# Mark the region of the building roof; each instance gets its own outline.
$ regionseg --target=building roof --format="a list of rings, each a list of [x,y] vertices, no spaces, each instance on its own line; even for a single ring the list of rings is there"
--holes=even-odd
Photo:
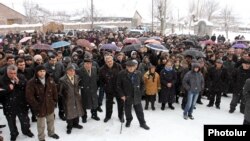
[[[24,19],[25,17],[26,16],[22,14],[7,6],[1,3],[0,4],[0,17],[3,17],[9,19]]]

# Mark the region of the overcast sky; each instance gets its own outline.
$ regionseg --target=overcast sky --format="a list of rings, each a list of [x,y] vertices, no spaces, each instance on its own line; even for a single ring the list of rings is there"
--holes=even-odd
[[[93,0],[94,2],[95,7],[101,15],[102,16],[121,16],[132,17],[135,11],[137,9],[144,19],[149,20],[150,20],[151,16],[151,6],[152,0]],[[83,9],[84,8],[90,8],[90,4],[91,0],[29,0],[32,1],[40,5],[40,6],[52,11],[65,11],[69,13],[74,11]],[[220,1],[220,5],[222,6],[227,4],[232,6],[234,10],[234,13],[239,17],[246,23],[250,23],[250,8],[248,0],[217,0]],[[173,10],[173,14],[177,19],[178,12],[179,10],[179,13],[180,17],[189,15],[188,14],[188,4],[189,0],[171,0],[171,5]],[[0,0],[0,2],[24,14],[23,2],[26,0]]]

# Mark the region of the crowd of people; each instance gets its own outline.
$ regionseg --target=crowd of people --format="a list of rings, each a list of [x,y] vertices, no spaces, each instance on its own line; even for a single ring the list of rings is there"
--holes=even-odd
[[[111,119],[113,110],[114,98],[116,99],[119,119],[121,123],[126,121],[125,126],[129,128],[133,119],[132,112],[132,105],[133,107],[141,128],[148,130],[150,129],[145,120],[143,110],[149,110],[150,105],[152,110],[156,110],[155,104],[156,98],[161,104],[161,110],[169,109],[175,110],[174,103],[180,103],[183,110],[183,117],[185,120],[194,119],[193,110],[197,104],[203,104],[202,97],[207,97],[209,101],[207,107],[215,107],[220,110],[221,98],[222,95],[227,96],[228,92],[233,94],[232,100],[229,106],[229,113],[234,113],[239,102],[240,104],[240,112],[245,113],[244,124],[249,126],[250,122],[249,116],[250,106],[250,54],[247,43],[244,47],[234,47],[233,44],[225,40],[224,36],[206,36],[202,37],[187,35],[175,35],[163,36],[152,33],[145,33],[136,37],[120,32],[114,33],[92,32],[78,32],[76,36],[57,36],[52,33],[43,33],[35,32],[33,33],[9,33],[4,36],[3,41],[0,45],[0,94],[3,111],[7,121],[10,132],[10,141],[15,141],[19,134],[16,125],[16,116],[20,120],[22,133],[30,138],[34,136],[30,128],[29,109],[31,112],[31,122],[37,122],[38,141],[45,141],[45,135],[44,131],[47,123],[48,136],[55,139],[59,139],[59,135],[56,134],[54,125],[55,117],[55,108],[58,108],[58,115],[60,119],[67,122],[66,133],[71,134],[73,128],[80,129],[84,128],[78,122],[86,123],[88,118],[87,114],[89,109],[91,114],[91,119],[99,121],[98,112],[102,112],[102,104],[105,96],[105,118],[102,120],[106,123]],[[34,45],[45,44],[50,45],[59,41],[67,41],[71,45],[53,49],[34,49]],[[150,44],[162,44],[169,52],[156,50],[147,46],[148,42]],[[123,51],[123,48],[133,45],[135,39],[140,40],[140,48]],[[77,44],[80,39],[84,39],[90,43],[86,45]],[[108,44],[116,45],[116,49],[102,47]],[[235,39],[236,45],[238,40],[244,40],[244,36],[237,36]],[[30,37],[32,38],[24,42],[19,41],[25,37]],[[145,99],[145,106],[140,102]],[[0,125],[0,128],[5,127],[5,125]],[[181,96],[183,101],[178,100]],[[128,39],[132,39],[130,43]]]

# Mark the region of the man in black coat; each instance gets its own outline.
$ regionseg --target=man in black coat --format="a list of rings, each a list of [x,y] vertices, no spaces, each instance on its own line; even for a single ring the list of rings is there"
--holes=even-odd
[[[250,78],[250,61],[248,60],[243,60],[242,65],[242,66],[235,70],[233,73],[232,80],[233,78],[233,96],[230,104],[230,108],[229,113],[233,113],[234,112],[239,101],[241,101],[240,108],[240,112],[243,113],[244,113],[244,103],[242,103],[243,96],[242,92],[245,81],[249,78]]]
[[[17,72],[17,67],[14,65],[9,65],[5,74],[0,80],[0,87],[5,90],[1,93],[4,95],[3,108],[4,114],[7,120],[10,131],[11,139],[9,140],[14,141],[15,141],[19,133],[18,132],[16,125],[16,116],[18,116],[19,120],[20,120],[22,133],[27,136],[32,137],[34,136],[32,132],[29,130],[30,126],[28,114],[28,105],[25,98],[25,89],[26,81],[24,77],[25,76],[19,75],[18,77]]]
[[[123,70],[119,72],[117,79],[117,91],[122,100],[125,102],[125,109],[126,123],[125,127],[130,127],[131,122],[133,118],[132,115],[132,104],[133,106],[135,111],[141,127],[147,130],[149,130],[149,128],[146,124],[146,122],[144,118],[144,115],[142,106],[141,102],[142,94],[144,89],[144,85],[142,76],[141,72],[136,70],[138,63],[136,60],[130,60],[126,62],[126,70]]]
[[[244,117],[243,125],[250,125],[250,79],[247,79],[243,88],[243,93],[245,106]]]
[[[104,57],[105,63],[106,64],[102,67],[101,68],[99,73],[101,86],[103,86],[106,94],[106,115],[104,121],[105,122],[109,122],[107,121],[111,118],[113,106],[113,101],[114,97],[115,97],[117,101],[118,111],[118,116],[120,120],[121,121],[123,122],[124,121],[123,116],[123,106],[122,101],[118,95],[116,89],[116,82],[118,73],[122,70],[122,68],[120,64],[114,62],[113,57],[114,56],[108,55]]]
[[[45,67],[47,72],[54,80],[57,85],[57,89],[59,92],[59,80],[64,74],[64,65],[60,62],[58,62],[56,57],[55,55],[51,55],[48,62],[44,64],[44,68]],[[59,115],[60,119],[64,121],[65,119],[66,121],[64,110],[61,96],[59,94],[58,101]]]

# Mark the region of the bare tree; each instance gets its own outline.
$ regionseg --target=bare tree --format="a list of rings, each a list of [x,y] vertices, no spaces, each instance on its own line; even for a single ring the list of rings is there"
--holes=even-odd
[[[37,17],[37,13],[38,14],[36,10],[37,5],[31,0],[25,0],[23,3],[23,4],[25,11],[26,19],[27,23],[32,24],[30,23],[34,23],[36,22],[35,17]]]
[[[235,20],[235,16],[234,16],[232,7],[231,7],[227,5],[223,8],[222,9],[220,13],[220,15],[223,20],[224,29],[226,33],[226,38],[228,38],[228,34],[230,26],[234,24]]]
[[[204,10],[205,16],[206,16],[208,21],[211,21],[215,13],[219,11],[220,6],[219,5],[219,1],[217,0],[205,0],[204,5]]]
[[[153,13],[155,13],[155,17],[160,21],[160,33],[163,35],[165,31],[166,19],[169,17],[167,17],[170,12],[169,12],[170,10],[171,0],[155,0],[155,10],[153,11],[157,11]]]

